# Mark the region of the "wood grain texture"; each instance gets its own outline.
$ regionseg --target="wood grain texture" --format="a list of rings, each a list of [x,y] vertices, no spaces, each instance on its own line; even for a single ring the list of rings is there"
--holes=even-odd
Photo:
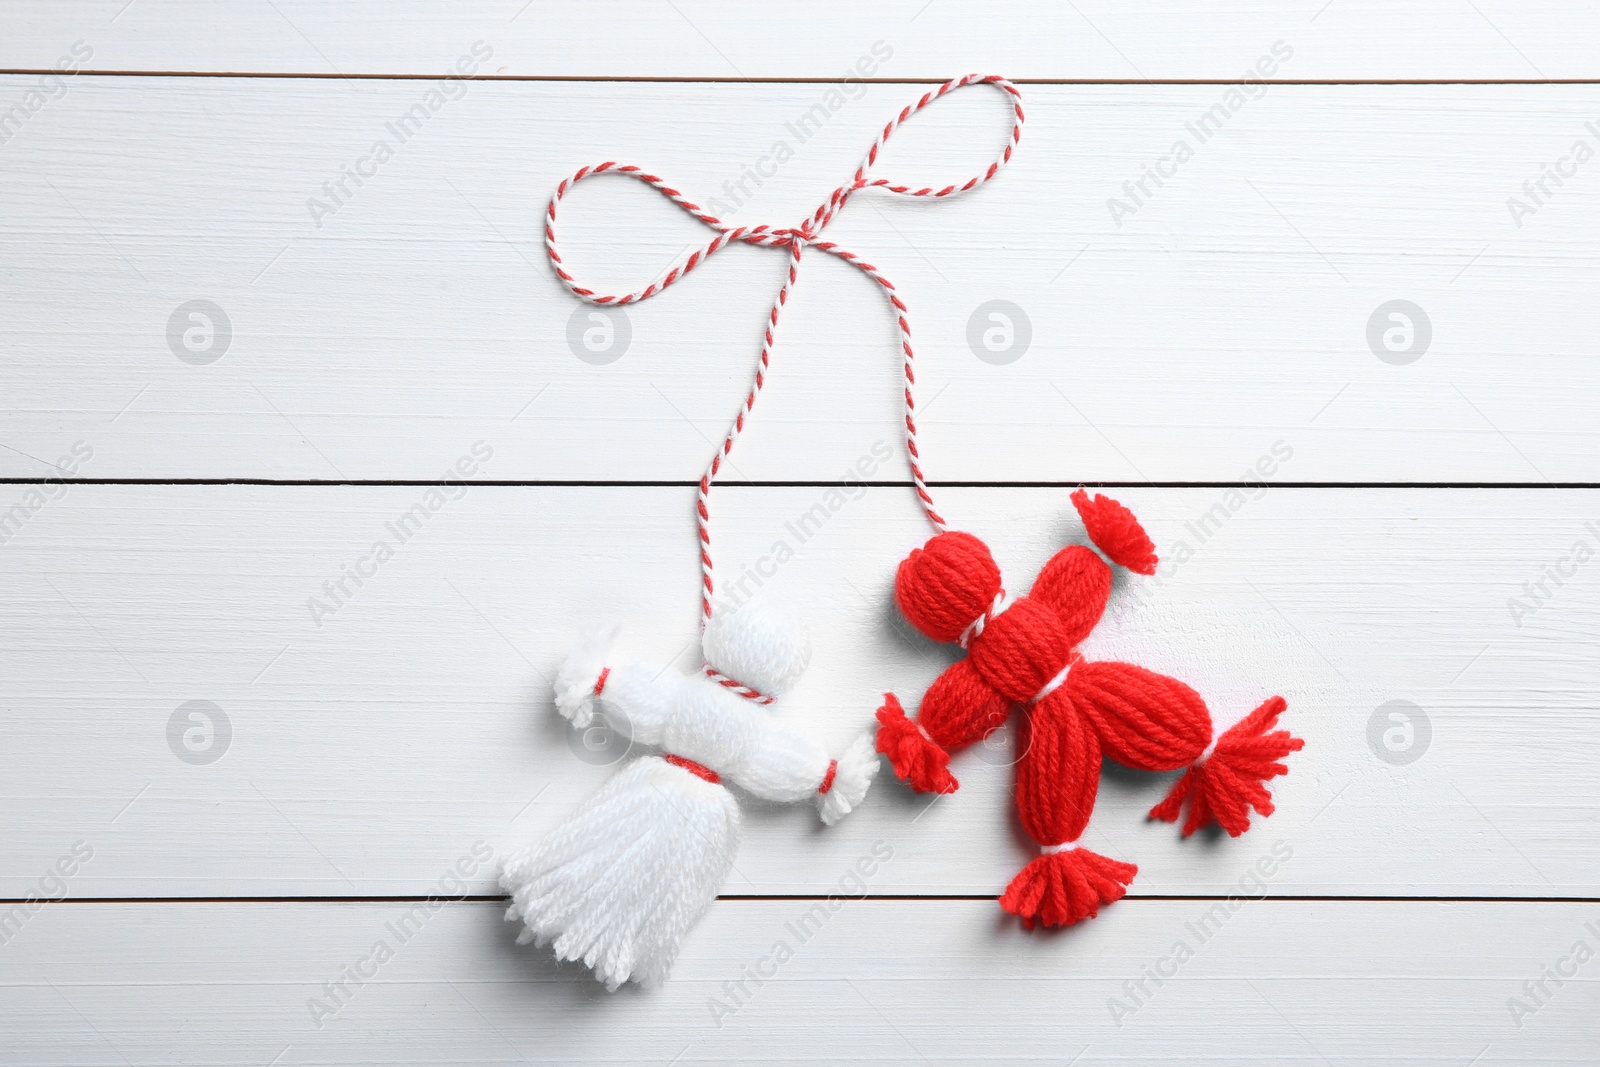
[[[75,39],[94,45],[94,69],[339,74],[428,74],[446,69],[454,59],[453,42],[481,37],[496,46],[496,73],[523,76],[718,78],[842,78],[877,39],[894,49],[881,75],[941,80],[975,69],[994,69],[1020,79],[1238,79],[1274,39],[1292,40],[1304,58],[1287,77],[1337,79],[1526,79],[1592,77],[1596,33],[1591,5],[1575,0],[1382,3],[1377,0],[1203,2],[1083,0],[1061,5],[1024,3],[960,4],[937,0],[868,0],[843,6],[818,0],[759,7],[725,0],[606,0],[596,3],[513,0],[407,0],[335,5],[316,0],[249,0],[221,5],[195,0],[130,3],[126,0],[11,0],[0,62],[6,68],[48,68]]]
[[[1597,1065],[1600,833],[1596,685],[1600,490],[1469,487],[1600,482],[1595,424],[1600,114],[1592,4],[1563,0],[1068,3],[425,2],[10,0],[0,12],[0,70],[0,119],[0,546],[0,1064],[733,1063]],[[1143,662],[1194,683],[1224,722],[1278,691],[1307,746],[1273,788],[1280,810],[1241,839],[1191,839],[1142,819],[1169,779],[1107,770],[1088,843],[1142,867],[1130,899],[1058,936],[1025,935],[988,900],[1032,853],[1010,814],[1009,737],[957,757],[962,792],[929,805],[887,780],[840,826],[748,801],[736,871],[663,990],[605,995],[582,970],[515,946],[491,894],[495,861],[544,834],[626,757],[577,744],[550,707],[549,674],[583,622],[623,621],[627,648],[686,670],[697,662],[690,489],[668,486],[172,485],[172,479],[319,481],[680,482],[695,478],[741,396],[782,256],[740,247],[616,323],[630,342],[614,363],[582,347],[589,320],[544,263],[538,221],[552,186],[583,163],[636,160],[740,223],[794,224],[843,178],[913,85],[979,68],[1027,79],[1118,82],[1026,87],[1029,122],[1014,169],[980,195],[935,206],[862,196],[828,232],[895,278],[913,309],[928,473],[937,482],[1420,483],[1434,488],[1122,489],[1168,560],[1155,581],[1121,581],[1088,653]],[[785,600],[810,624],[817,657],[785,713],[842,748],[887,689],[913,699],[952,656],[910,635],[889,604],[892,564],[928,533],[906,487],[731,487],[713,500],[721,588]],[[779,483],[903,480],[894,339],[877,294],[855,273],[812,255],[786,316],[771,383],[725,477]],[[641,286],[703,235],[650,193],[614,181],[586,184],[562,218],[569,263],[600,286]],[[1061,488],[943,488],[944,513],[989,540],[1017,588],[1077,529]],[[896,137],[881,173],[937,185],[972,173],[999,142],[1003,109],[977,91],[945,102]],[[1415,363],[1385,362],[1370,337],[1396,299],[1420,306],[1431,339]],[[1019,307],[1032,341],[1014,362],[972,347],[996,298]],[[1502,82],[1498,84],[1289,84],[1229,89],[1277,47],[1273,82]],[[495,78],[664,78],[669,82],[435,81],[461,61]],[[193,300],[221,306],[228,334],[185,333]],[[378,941],[394,952],[348,998],[325,987],[371,965]],[[382,540],[393,553],[357,587],[345,575]],[[66,476],[158,482],[121,487],[14,480]],[[840,81],[864,60],[876,84]]]
[[[623,622],[628,650],[688,670],[697,664],[690,488],[467,488],[402,544],[390,526],[430,491],[417,487],[75,486],[36,514],[0,552],[0,691],[6,694],[8,763],[0,811],[1,894],[20,898],[72,841],[87,840],[97,853],[73,883],[82,896],[354,896],[422,893],[477,838],[504,852],[536,840],[615,770],[580,758],[550,704],[549,677],[584,622]],[[1088,840],[1098,850],[1142,865],[1135,893],[1224,893],[1277,838],[1292,842],[1296,858],[1270,884],[1274,894],[1556,897],[1600,894],[1600,840],[1592,800],[1600,786],[1593,677],[1600,594],[1589,562],[1554,587],[1545,570],[1600,535],[1595,492],[1272,489],[1230,514],[1225,490],[1143,490],[1125,493],[1169,560],[1154,583],[1119,580],[1112,609],[1085,650],[1094,658],[1126,658],[1188,680],[1228,723],[1274,692],[1289,698],[1286,722],[1308,743],[1274,787],[1280,810],[1241,840],[1179,839],[1173,827],[1143,820],[1171,777],[1107,772]],[[735,487],[714,497],[713,535],[724,590],[786,601],[807,623],[817,651],[786,713],[839,749],[868,724],[885,688],[913,701],[953,654],[914,638],[890,607],[892,566],[929,533],[906,488],[873,488],[850,500],[823,489]],[[883,779],[862,810],[825,833],[809,809],[751,804],[729,894],[814,893],[873,840],[893,841],[898,857],[872,884],[878,894],[995,894],[1032,853],[1010,817],[1012,747],[1000,739],[956,758],[962,792],[932,804]],[[1056,547],[1083,537],[1062,491],[961,489],[940,497],[950,520],[987,538],[1019,590]],[[206,766],[179,760],[168,723],[189,700],[214,701],[232,726],[223,757]],[[1370,741],[1371,720],[1389,700],[1411,701],[1432,726],[1414,763],[1390,763]],[[383,539],[395,554],[317,626],[307,604]],[[1540,579],[1552,595],[1518,620],[1507,601]],[[486,870],[472,891],[494,891]]]
[[[910,87],[874,84],[801,145],[789,126],[823,97],[818,85],[470,84],[330,215],[313,220],[307,205],[430,91],[426,83],[79,77],[23,125],[0,152],[0,263],[12,356],[0,371],[7,425],[0,474],[39,478],[77,440],[95,448],[89,478],[436,479],[465,439],[495,440],[494,479],[694,479],[741,397],[784,256],[758,248],[733,248],[668,293],[627,311],[631,341],[616,363],[584,362],[568,344],[589,312],[558,285],[540,251],[539,215],[554,184],[581,164],[616,158],[645,162],[696,196],[716,195],[785,138],[796,152],[733,218],[793,224],[842,178]],[[1227,92],[1218,86],[1029,87],[1029,122],[1015,168],[973,197],[930,205],[862,194],[828,234],[873,259],[906,293],[917,343],[928,476],[936,481],[1237,481],[1276,438],[1296,447],[1290,480],[1313,482],[1596,482],[1600,468],[1591,400],[1600,383],[1592,353],[1600,272],[1600,186],[1582,166],[1517,227],[1506,202],[1594,133],[1600,86],[1278,86],[1249,103],[1118,226],[1107,207]],[[898,371],[891,324],[875,288],[846,266],[813,255],[784,320],[771,383],[727,476],[760,480],[836,480],[898,421]],[[642,285],[706,232],[649,191],[622,180],[589,182],[568,200],[561,234],[578,275],[608,288]],[[883,158],[882,172],[935,183],[974,173],[1003,135],[1004,110],[991,92],[970,89],[910,123]],[[1369,319],[1396,298],[1419,304],[1432,327],[1428,351],[1408,366],[1382,362],[1368,345]],[[175,356],[168,320],[196,298],[217,302],[231,320],[231,341],[218,361],[198,367]],[[1031,346],[1015,363],[991,365],[968,347],[969,324],[991,298],[1014,302],[1031,322]],[[29,78],[9,77],[0,93],[22,94]]]
[[[0,955],[0,1016],[8,1033],[0,1063],[21,1065],[163,1063],[258,1064],[763,1063],[1185,1065],[1215,1063],[1308,1067],[1350,1063],[1401,1063],[1441,1067],[1593,1064],[1599,990],[1590,960],[1517,1027],[1507,1004],[1531,978],[1600,938],[1596,906],[1241,901],[1230,915],[1199,902],[1128,901],[1061,936],[1033,936],[995,920],[990,905],[972,902],[901,904],[845,899],[807,919],[811,901],[719,902],[689,938],[673,980],[659,990],[606,994],[578,968],[553,966],[537,950],[515,947],[497,903],[446,904],[400,942],[393,931],[407,910],[400,904],[55,905],[45,908]],[[371,976],[331,1015],[314,1010],[328,984],[359,964]],[[1114,1020],[1109,1002],[1131,1003],[1123,985],[1158,967],[1170,975],[1138,1008]],[[737,994],[742,968],[773,975]],[[374,967],[379,941],[393,956]],[[793,955],[776,966],[780,941]]]

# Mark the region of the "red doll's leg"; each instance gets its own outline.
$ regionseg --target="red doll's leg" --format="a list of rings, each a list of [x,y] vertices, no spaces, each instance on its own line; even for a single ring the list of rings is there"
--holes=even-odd
[[[1065,686],[1094,727],[1106,755],[1120,763],[1142,770],[1165,771],[1185,766],[1194,761],[1210,742],[1212,725],[1205,702],[1196,691],[1179,680],[1130,664],[1117,662],[1082,662],[1075,666]]]
[[[1075,845],[1092,815],[1100,772],[1100,748],[1093,726],[1080,714],[1066,694],[1058,691],[1027,710],[1018,740],[1020,756],[1017,766],[1016,803],[1023,827],[1042,845],[1042,852],[1014,878],[999,901],[1004,909],[1019,916],[1026,927],[1070,925],[1097,914],[1100,906],[1121,898],[1138,869],[1133,865],[1114,860]]]
[[[1281,759],[1304,746],[1302,740],[1274,728],[1287,703],[1275,695],[1215,740],[1210,716],[1199,694],[1178,680],[1127,663],[1095,662],[1077,665],[1064,686],[1093,725],[1105,753],[1117,761],[1139,769],[1161,771],[1189,766],[1167,797],[1151,811],[1151,817],[1176,822],[1185,798],[1191,802],[1183,830],[1185,836],[1214,821],[1234,837],[1249,829],[1251,807],[1264,817],[1274,810],[1265,782],[1288,771]]]

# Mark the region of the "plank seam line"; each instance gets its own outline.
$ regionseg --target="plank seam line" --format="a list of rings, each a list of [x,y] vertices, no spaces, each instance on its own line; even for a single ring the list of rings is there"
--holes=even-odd
[[[46,903],[53,905],[154,905],[211,903],[222,904],[320,904],[423,903],[437,898],[428,895],[387,895],[379,896],[91,897],[70,897]],[[1600,896],[1450,896],[1274,894],[1250,899],[1257,902],[1442,903],[1533,904],[1600,904]],[[997,898],[994,893],[971,894],[875,894],[851,899],[862,901],[891,902],[992,902]],[[715,899],[727,902],[827,902],[837,894],[725,894]],[[1121,899],[1125,901],[1180,902],[1214,902],[1234,899],[1238,894],[1128,894]],[[444,903],[502,903],[510,898],[503,895],[470,895],[444,899]],[[0,908],[32,902],[27,898],[0,898]]]
[[[478,82],[548,82],[552,83],[820,85],[836,84],[836,77],[792,77],[572,75],[474,75],[470,80]],[[439,74],[236,71],[194,71],[126,69],[92,70],[79,70],[79,76],[190,79],[223,78],[274,80],[409,81],[437,81]],[[1500,86],[1529,85],[1600,85],[1600,79],[1591,78],[1518,78],[1478,79],[1468,78],[1276,79],[1265,83],[1276,86]],[[1044,86],[1237,86],[1238,78],[1012,78],[1013,84]],[[887,79],[875,78],[856,79],[864,84],[913,86],[941,84],[946,79],[931,77]],[[55,68],[0,68],[0,76],[43,76],[60,74]]]
[[[53,478],[0,476],[0,485],[173,486],[222,486],[345,487],[439,487],[460,485],[427,479],[281,479],[259,478]],[[1451,490],[1525,490],[1529,489],[1600,490],[1600,482],[1466,482],[1278,481],[1267,483],[1272,489]],[[1124,489],[1259,489],[1261,484],[1239,481],[1156,481],[1006,480],[972,481],[928,481],[927,486],[938,488],[1047,489],[1072,489],[1078,487]],[[696,488],[700,482],[686,479],[476,479],[463,483],[471,487],[540,488],[597,487],[616,488]],[[732,480],[721,484],[728,488],[840,488],[844,486],[899,489],[913,486],[911,481],[866,481],[800,480]]]

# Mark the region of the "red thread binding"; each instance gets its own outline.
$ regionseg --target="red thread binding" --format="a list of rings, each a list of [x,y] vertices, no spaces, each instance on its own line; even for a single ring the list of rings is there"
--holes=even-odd
[[[611,669],[608,667],[603,667],[599,674],[597,681],[593,689],[593,695],[597,697],[601,695],[606,684]]]
[[[838,767],[838,763],[836,759],[830,759],[829,765],[825,775],[816,793],[824,795],[830,791],[834,783]]]
[[[926,691],[914,723],[891,693],[878,712],[877,750],[889,757],[897,775],[918,791],[951,792],[959,786],[948,770],[950,754],[983,738],[1003,723],[1013,705],[1024,707],[1017,736],[1016,803],[1022,826],[1046,849],[1011,882],[1000,902],[1027,925],[1065,926],[1096,914],[1100,906],[1121,898],[1138,868],[1077,847],[1096,801],[1102,754],[1134,768],[1155,771],[1189,768],[1150,816],[1175,821],[1185,801],[1190,805],[1183,835],[1214,822],[1235,837],[1249,827],[1251,808],[1265,817],[1274,810],[1265,782],[1287,770],[1281,759],[1304,743],[1274,726],[1287,703],[1275,696],[1215,741],[1209,711],[1199,694],[1180,681],[1125,662],[1084,662],[1076,648],[1099,621],[1109,599],[1112,570],[1101,556],[1085,546],[1068,546],[1047,562],[1028,594],[995,611],[1001,576],[986,545],[968,533],[938,533],[900,563],[894,591],[901,612],[924,635],[943,642],[967,641],[967,656],[947,668]],[[1071,496],[1093,541],[1116,563],[1141,573],[1153,572],[1158,562],[1150,539],[1131,512],[1113,499],[1079,490]]]
[[[702,580],[701,601],[702,623],[711,616],[714,587],[709,528],[709,497],[711,486],[742,429],[765,382],[779,317],[794,285],[803,250],[809,246],[835,256],[861,271],[881,288],[895,316],[903,362],[906,453],[916,492],[931,525],[942,533],[947,525],[935,508],[924,477],[916,441],[913,358],[908,312],[894,285],[876,267],[836,243],[818,238],[854,194],[868,187],[915,198],[938,199],[965,193],[993,179],[1010,159],[1020,137],[1024,116],[1017,87],[997,75],[970,74],[939,86],[899,112],[883,128],[849,183],[836,188],[805,222],[795,227],[731,226],[694,203],[662,179],[635,166],[610,161],[582,168],[559,184],[548,205],[545,232],[547,252],[556,274],[574,295],[593,304],[619,306],[647,299],[673,285],[715,253],[735,242],[790,251],[788,273],[770,309],[753,380],[742,405],[700,481],[696,506]],[[600,294],[579,284],[566,269],[556,246],[555,223],[558,204],[579,181],[607,172],[625,175],[649,185],[716,232],[716,237],[641,290],[615,295]],[[962,183],[936,188],[915,188],[868,176],[882,148],[896,129],[913,115],[954,90],[976,84],[991,85],[1008,94],[1013,118],[1010,134],[997,158],[981,173]]]
[[[682,768],[702,779],[714,785],[720,783],[720,776],[715,772],[702,764],[686,758],[671,754],[663,754],[663,759],[668,763]]]

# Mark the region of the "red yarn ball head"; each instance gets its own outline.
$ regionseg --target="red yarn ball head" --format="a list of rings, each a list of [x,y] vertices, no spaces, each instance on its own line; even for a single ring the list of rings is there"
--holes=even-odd
[[[956,642],[965,629],[991,607],[1002,587],[1000,571],[985,543],[965,532],[946,532],[932,537],[921,549],[914,549],[896,570],[895,599],[905,618],[925,636],[943,643]]]

